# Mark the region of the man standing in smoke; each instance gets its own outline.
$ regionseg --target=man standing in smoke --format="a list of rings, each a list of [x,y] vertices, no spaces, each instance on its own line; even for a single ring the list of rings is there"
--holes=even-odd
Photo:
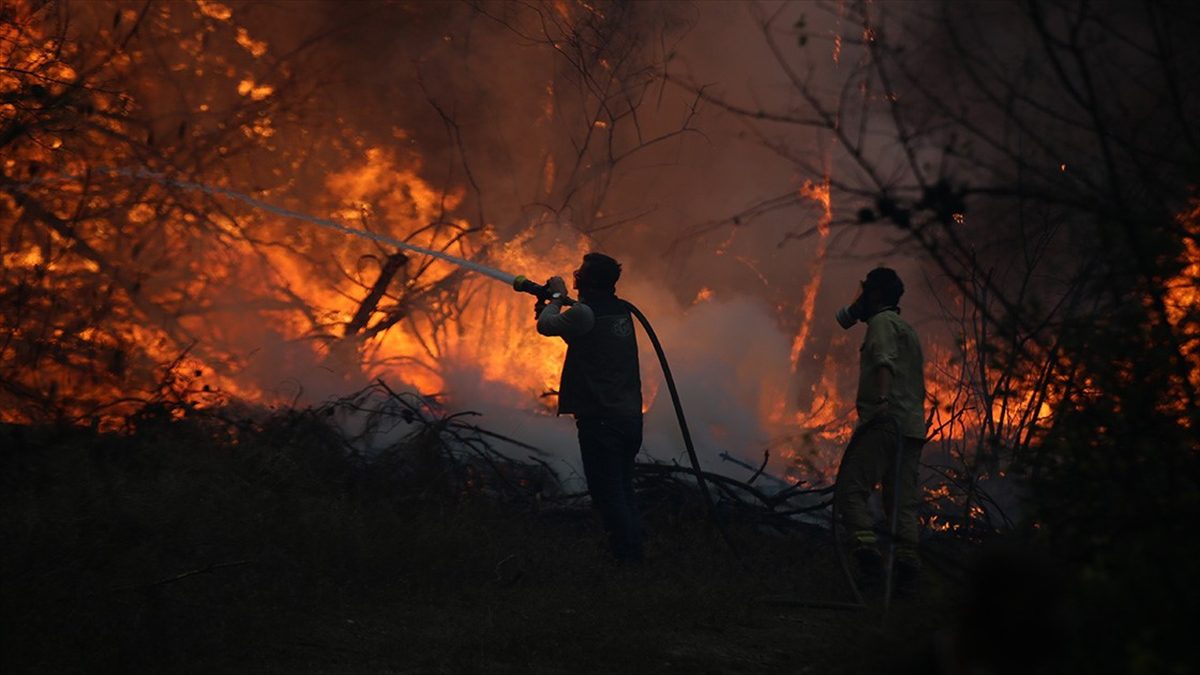
[[[912,590],[921,569],[917,551],[918,462],[925,439],[923,356],[916,332],[900,315],[899,300],[905,289],[896,271],[881,266],[868,273],[858,299],[837,313],[838,323],[847,330],[860,320],[868,325],[860,355],[860,371],[856,403],[858,425],[841,459],[835,490],[835,506],[852,539],[861,578],[865,585],[877,584],[882,574],[882,560],[866,503],[875,485],[882,483],[884,508],[896,531],[895,561],[898,586]]]
[[[622,562],[640,562],[642,555],[641,529],[633,488],[634,461],[642,442],[642,401],[637,346],[631,314],[625,303],[614,294],[621,271],[619,262],[601,253],[587,253],[573,277],[580,301],[562,312],[562,298],[567,294],[564,279],[554,276],[545,284],[553,297],[543,306],[539,303],[536,328],[541,335],[562,337],[568,346],[561,377],[558,413],[575,415],[584,472],[593,505],[601,515],[613,555]]]

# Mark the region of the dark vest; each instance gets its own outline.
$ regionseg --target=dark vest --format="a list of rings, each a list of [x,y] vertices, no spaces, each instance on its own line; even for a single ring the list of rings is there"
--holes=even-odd
[[[638,352],[633,319],[624,302],[614,295],[609,294],[596,297],[588,297],[585,301],[595,314],[595,324],[589,332],[581,336],[566,338],[568,348],[563,367],[559,396],[559,414],[573,414],[578,417],[601,416],[623,416],[642,415],[642,404]]]

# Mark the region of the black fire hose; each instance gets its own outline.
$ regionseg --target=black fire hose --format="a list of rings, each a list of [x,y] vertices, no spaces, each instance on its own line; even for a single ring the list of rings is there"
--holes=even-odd
[[[892,507],[889,519],[889,537],[887,561],[885,567],[885,590],[883,612],[883,619],[886,621],[893,593],[894,571],[897,548],[897,533],[899,516],[901,467],[903,459],[904,445],[904,437],[901,431],[899,421],[895,416],[889,415],[887,420],[892,422],[895,430],[896,444],[896,453],[893,471]]]
[[[702,497],[715,524],[720,525],[706,480],[703,475],[686,420],[684,412],[665,352],[651,324],[642,312],[630,302],[622,300],[624,304],[638,320],[644,329],[654,348],[668,388],[687,453]],[[728,537],[721,527],[722,533],[728,542]]]
[[[656,352],[671,398],[691,467],[710,518],[735,556],[742,562],[738,550],[720,521],[696,453],[685,415],[664,349],[648,319],[636,306],[625,300],[621,300],[628,310],[638,319]],[[898,422],[894,417],[888,417],[896,428],[897,449],[896,462],[894,466],[893,507],[890,519],[889,546],[885,574],[884,618],[886,617],[892,593],[892,575],[895,555],[896,525],[899,502],[899,471],[903,448],[903,441]],[[833,609],[866,609],[866,603],[854,579],[837,536],[838,517],[835,498],[833,507],[831,531],[839,563],[854,597],[854,603],[798,600],[778,603]],[[514,290],[531,294],[542,300],[557,299],[565,305],[574,304],[574,300],[560,294],[552,293],[546,286],[538,284],[522,276],[517,276],[513,283]]]
[[[622,300],[625,306],[643,327],[654,348],[667,385],[692,470],[709,516],[720,531],[726,542],[733,548],[731,540],[719,521],[707,482],[702,471],[679,396],[664,349],[648,319],[636,306],[626,300]],[[531,294],[542,300],[559,300],[564,305],[573,305],[576,301],[560,294],[553,293],[545,286],[532,281],[523,276],[516,276],[512,286],[517,291]]]
[[[739,553],[722,524],[715,509],[697,457],[677,390],[664,350],[651,324],[638,308],[628,301],[623,300],[624,304],[643,326],[657,354],[671,397],[681,432],[698,485],[709,511],[710,517],[735,555],[741,561]],[[894,566],[896,551],[899,504],[900,467],[903,457],[903,439],[898,420],[889,414],[881,423],[890,423],[894,427],[896,440],[896,452],[893,474],[892,507],[889,517],[888,543],[885,570],[883,608],[883,621],[887,618],[893,593]],[[831,531],[840,566],[854,597],[854,601],[849,603],[816,600],[800,601],[804,605],[815,608],[861,610],[866,608],[866,602],[854,579],[837,538],[836,528],[838,524],[836,501],[835,497],[831,516],[833,520]]]

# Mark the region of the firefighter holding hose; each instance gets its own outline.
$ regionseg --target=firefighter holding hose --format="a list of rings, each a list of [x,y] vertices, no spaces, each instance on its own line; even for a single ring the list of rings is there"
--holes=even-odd
[[[573,277],[580,300],[563,310],[567,289],[562,277],[552,277],[545,285],[550,297],[539,300],[537,308],[537,330],[541,335],[561,337],[568,345],[560,382],[558,413],[575,416],[584,472],[592,502],[601,515],[613,556],[623,563],[639,563],[642,557],[641,526],[633,488],[634,463],[642,441],[642,402],[637,345],[631,313],[626,303],[616,296],[615,287],[622,271],[618,261],[601,253],[587,253]]]
[[[839,516],[851,538],[862,584],[868,587],[877,586],[884,572],[877,536],[867,509],[868,499],[876,484],[882,484],[884,508],[895,534],[895,577],[899,591],[914,591],[921,570],[917,549],[918,464],[925,437],[923,355],[916,331],[900,315],[899,301],[905,287],[895,271],[881,266],[868,272],[857,300],[837,313],[838,323],[847,330],[860,320],[868,326],[860,352],[860,372],[856,403],[858,425],[844,453],[839,468],[834,499]]]

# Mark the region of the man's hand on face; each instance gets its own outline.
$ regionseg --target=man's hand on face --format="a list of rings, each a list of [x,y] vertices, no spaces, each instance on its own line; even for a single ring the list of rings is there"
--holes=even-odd
[[[567,295],[567,288],[565,282],[561,277],[555,276],[549,278],[546,284],[547,289],[552,293],[557,293],[564,297]]]

